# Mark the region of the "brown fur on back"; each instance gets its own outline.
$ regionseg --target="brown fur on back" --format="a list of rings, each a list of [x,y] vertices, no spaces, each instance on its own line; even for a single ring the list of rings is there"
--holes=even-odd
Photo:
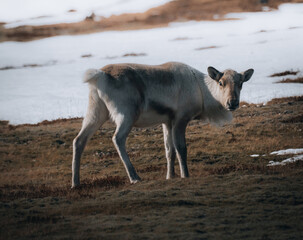
[[[159,65],[154,66],[139,64],[128,64],[111,64],[104,67],[101,70],[105,73],[112,78],[117,80],[121,80],[121,78],[127,78],[131,81],[137,80],[142,78],[147,81],[164,85],[171,85],[174,81],[174,76],[170,69],[174,66],[170,63]]]

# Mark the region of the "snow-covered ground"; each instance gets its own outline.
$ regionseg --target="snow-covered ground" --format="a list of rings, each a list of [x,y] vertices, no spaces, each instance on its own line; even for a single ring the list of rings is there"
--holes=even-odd
[[[42,0],[0,0],[0,22],[6,22],[5,28],[10,28],[25,25],[43,25],[48,24],[77,22],[83,20],[94,12],[97,16],[108,17],[114,14],[131,13],[143,12],[151,8],[156,7],[170,1],[171,0],[91,0]]]
[[[296,162],[297,161],[303,161],[303,154],[301,155],[297,155],[293,157],[289,158],[286,159],[280,162],[278,161],[270,161],[268,165],[266,166],[277,166],[281,165],[283,166],[287,164]]]
[[[292,154],[296,156],[294,156],[286,159],[280,162],[278,161],[270,161],[268,165],[266,166],[275,166],[282,165],[282,166],[287,164],[296,162],[297,161],[303,161],[303,154],[301,154],[300,153],[303,153],[303,148],[299,148],[301,149],[291,149],[281,150],[270,153],[272,155],[288,155]]]
[[[275,151],[269,154],[274,155],[282,155],[295,154],[299,154],[303,153],[303,148],[298,148],[300,149],[290,149]]]
[[[283,166],[287,164],[296,162],[297,161],[303,161],[303,148],[299,148],[295,149],[291,148],[293,149],[288,149],[275,151],[270,153],[270,155],[294,155],[294,156],[281,161],[270,161],[267,166],[278,166],[282,165]],[[255,158],[260,156],[260,154],[253,154],[249,156]],[[266,156],[266,154],[262,155],[262,156]]]
[[[88,88],[81,80],[84,71],[88,68],[99,68],[107,64],[123,62],[133,62],[145,64],[159,64],[169,61],[178,61],[186,63],[204,72],[211,65],[221,70],[232,68],[238,71],[243,71],[249,68],[255,68],[255,73],[250,81],[244,84],[241,100],[253,103],[265,103],[273,98],[303,95],[303,84],[280,84],[274,83],[282,78],[270,78],[270,74],[292,69],[303,73],[302,57],[303,53],[303,4],[283,4],[278,11],[253,13],[232,14],[232,17],[241,17],[237,20],[213,22],[199,22],[173,23],[169,27],[156,29],[118,32],[115,31],[75,36],[61,36],[23,43],[17,42],[8,42],[0,43],[0,68],[13,66],[18,68],[0,71],[0,120],[9,120],[12,124],[29,123],[35,123],[46,119],[50,120],[60,118],[84,116],[88,98]],[[135,57],[122,57],[128,53],[145,53],[141,56]],[[31,67],[27,64],[37,64],[46,66]],[[91,53],[91,57],[80,57]]]

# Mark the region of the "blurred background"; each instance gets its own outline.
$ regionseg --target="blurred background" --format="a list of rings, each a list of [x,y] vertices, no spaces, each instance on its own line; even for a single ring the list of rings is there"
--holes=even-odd
[[[1,0],[0,5],[0,120],[9,120],[11,124],[32,123],[60,118],[80,117],[84,115],[87,103],[88,88],[81,81],[83,73],[87,68],[100,68],[108,64],[126,62],[132,62],[144,64],[161,64],[168,61],[179,61],[190,65],[203,72],[211,65],[221,70],[232,68],[240,72],[253,67],[255,71],[253,79],[244,86],[241,101],[264,104],[274,98],[302,95],[302,84],[298,84],[298,79],[302,78],[303,32],[303,1],[295,0],[245,0],[227,0],[223,1],[211,0],[151,0],[147,1],[131,0],[89,0],[85,1],[75,0],[62,1],[14,0]],[[297,74],[286,77],[291,80],[282,84],[277,82],[286,80],[282,77],[269,77],[273,74],[291,69]]]

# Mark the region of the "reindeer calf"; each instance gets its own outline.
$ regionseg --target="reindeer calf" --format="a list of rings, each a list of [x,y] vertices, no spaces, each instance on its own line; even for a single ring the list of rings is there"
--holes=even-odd
[[[89,138],[110,118],[116,125],[116,130],[113,138],[113,142],[123,163],[131,183],[135,183],[140,180],[130,160],[125,147],[127,137],[133,127],[147,127],[158,124],[163,124],[164,141],[167,161],[167,179],[174,177],[174,164],[176,156],[179,162],[182,179],[189,176],[187,165],[187,152],[185,134],[187,125],[193,118],[219,125],[232,120],[231,112],[239,107],[239,100],[242,84],[250,79],[254,71],[250,69],[242,73],[238,73],[232,69],[221,72],[212,67],[208,68],[208,76],[185,64],[173,62],[169,62],[161,65],[119,64],[108,65],[99,70],[91,69],[86,72],[84,82],[88,83],[90,88],[88,109],[80,132],[73,142],[72,181],[72,188],[80,185],[80,161],[81,155]]]

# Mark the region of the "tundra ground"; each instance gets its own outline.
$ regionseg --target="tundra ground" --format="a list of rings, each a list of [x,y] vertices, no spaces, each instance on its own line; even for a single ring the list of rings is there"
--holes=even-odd
[[[115,127],[108,123],[92,137],[84,153],[81,164],[81,173],[82,187],[70,191],[71,173],[72,141],[81,127],[81,119],[60,120],[32,125],[11,126],[6,122],[0,122],[0,207],[1,239],[173,239],[303,239],[303,162],[299,161],[285,166],[267,167],[269,161],[280,161],[292,156],[270,155],[270,152],[283,149],[303,147],[303,97],[277,99],[266,105],[253,105],[242,103],[242,107],[234,113],[234,119],[232,123],[221,128],[205,125],[198,121],[192,121],[187,131],[189,179],[179,179],[165,180],[166,170],[166,163],[161,126],[145,129],[133,129],[127,143],[127,149],[134,165],[143,181],[132,186],[128,181],[125,171],[111,140]],[[255,159],[252,154],[260,154]]]

